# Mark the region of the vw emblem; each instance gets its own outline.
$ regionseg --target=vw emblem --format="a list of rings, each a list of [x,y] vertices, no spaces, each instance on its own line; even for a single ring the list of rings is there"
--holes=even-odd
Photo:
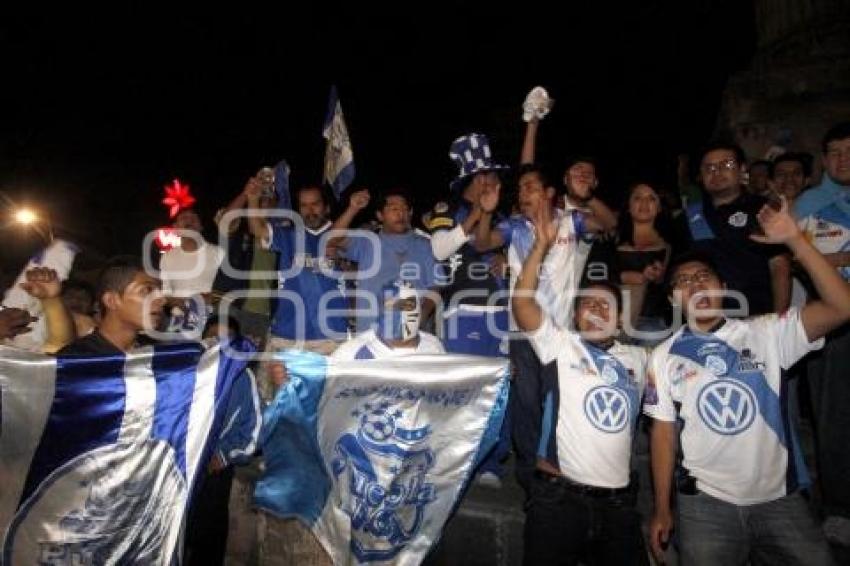
[[[736,435],[748,429],[754,421],[758,408],[755,396],[748,386],[740,382],[729,380],[716,380],[703,387],[697,398],[698,412],[704,423],[714,432],[725,435]]]
[[[629,420],[629,400],[625,393],[617,389],[606,386],[597,386],[588,392],[584,401],[584,407],[586,416],[592,425],[603,432],[610,433],[618,433],[625,428]]]
[[[705,360],[705,366],[714,376],[721,377],[727,374],[728,368],[726,363],[721,357],[714,355],[708,355]]]

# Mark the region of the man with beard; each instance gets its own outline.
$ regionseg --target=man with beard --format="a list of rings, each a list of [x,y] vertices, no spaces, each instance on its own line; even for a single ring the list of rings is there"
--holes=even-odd
[[[249,223],[252,234],[262,247],[279,253],[278,270],[287,274],[280,291],[265,351],[275,351],[295,347],[323,354],[331,354],[348,328],[344,314],[326,316],[320,321],[322,296],[331,293],[326,309],[342,313],[347,305],[341,291],[341,281],[326,274],[332,263],[318,253],[321,237],[332,227],[328,218],[330,210],[321,188],[313,186],[298,188],[294,196],[298,212],[303,222],[303,235],[295,234],[299,227],[273,225],[263,217],[249,217]],[[254,178],[249,181],[245,189],[249,209],[259,209],[263,185],[259,179]],[[260,390],[267,399],[272,390],[264,371],[260,371]]]

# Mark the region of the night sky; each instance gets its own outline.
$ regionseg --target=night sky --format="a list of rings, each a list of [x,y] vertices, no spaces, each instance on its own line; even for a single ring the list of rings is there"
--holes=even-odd
[[[489,134],[497,159],[516,164],[523,130],[520,106],[529,88],[541,83],[556,100],[556,107],[543,123],[538,157],[559,179],[568,153],[594,153],[601,161],[602,196],[618,205],[626,182],[636,176],[649,176],[669,185],[675,181],[675,154],[693,149],[712,136],[721,93],[729,73],[747,68],[755,46],[752,7],[743,1],[595,3],[585,8],[558,2],[569,14],[554,16],[545,6],[526,1],[512,8],[486,4],[387,3],[383,9],[355,7],[322,13],[271,13],[264,7],[238,13],[231,8],[182,13],[137,9],[56,12],[43,7],[32,14],[5,14],[0,21],[0,191],[17,202],[26,201],[49,211],[58,230],[104,254],[139,253],[143,233],[166,222],[161,188],[176,176],[191,185],[207,218],[240,190],[246,178],[260,167],[286,157],[293,169],[293,185],[319,182],[324,151],[321,130],[330,84],[337,84],[352,140],[358,176],[354,184],[378,190],[398,183],[411,188],[419,202],[418,212],[444,194],[455,171],[446,153],[453,138],[472,130]],[[3,269],[12,267],[21,230],[8,228],[1,231]]]

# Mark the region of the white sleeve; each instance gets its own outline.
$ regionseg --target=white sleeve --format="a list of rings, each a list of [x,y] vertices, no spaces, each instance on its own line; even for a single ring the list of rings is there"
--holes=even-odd
[[[564,330],[558,328],[549,316],[543,315],[543,321],[540,327],[534,331],[525,333],[526,336],[542,364],[547,364],[557,358],[559,350],[563,348],[563,336]]]
[[[161,256],[160,263],[160,276],[162,288],[162,292],[166,295],[172,295],[174,290],[169,275],[170,270],[169,263],[169,254],[167,252]]]
[[[753,320],[756,325],[767,325],[766,330],[773,339],[774,343],[778,345],[779,365],[784,369],[788,369],[800,359],[810,352],[822,348],[825,341],[823,337],[811,343],[806,333],[798,308],[791,308],[781,314],[770,314]]]
[[[663,345],[655,349],[650,356],[647,366],[647,381],[643,403],[643,413],[654,419],[667,422],[675,422],[677,413],[674,403],[670,383],[671,379],[668,369],[671,365],[667,363],[668,357],[668,348]]]
[[[457,225],[452,230],[441,230],[434,232],[431,236],[431,247],[433,256],[439,261],[445,260],[460,249],[464,244],[470,240],[470,236],[465,234],[461,225]]]

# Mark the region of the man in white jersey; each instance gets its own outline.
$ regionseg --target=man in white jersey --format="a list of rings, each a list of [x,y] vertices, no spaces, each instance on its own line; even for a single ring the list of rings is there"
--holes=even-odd
[[[473,246],[481,252],[507,246],[510,271],[510,288],[514,288],[519,273],[534,244],[533,219],[542,212],[555,219],[558,226],[557,236],[547,252],[541,268],[540,284],[536,291],[537,300],[543,310],[560,326],[569,326],[572,302],[579,285],[587,253],[582,253],[582,242],[603,229],[598,222],[577,210],[564,213],[554,207],[555,190],[539,167],[526,164],[519,170],[518,191],[519,214],[492,226],[490,220],[499,203],[499,187],[486,188],[480,196],[481,219],[477,224]],[[535,464],[535,451],[539,438],[542,413],[540,393],[547,369],[537,358],[528,342],[522,338],[512,338],[510,345],[510,357],[518,378],[511,392],[510,408],[514,442],[516,449],[516,473],[518,481],[527,491]],[[511,330],[518,330],[515,321],[511,319]]]
[[[710,260],[694,255],[675,260],[669,271],[671,300],[682,306],[689,323],[656,348],[650,359],[644,412],[654,419],[651,441],[656,508],[649,530],[653,552],[660,556],[674,523],[670,504],[676,455],[677,420],[681,460],[676,484],[678,489],[678,530],[682,564],[832,564],[829,548],[800,492],[808,483],[805,464],[787,411],[785,371],[808,352],[821,346],[824,335],[850,318],[850,288],[803,235],[789,212],[784,197],[780,211],[765,205],[757,216],[765,235],[752,237],[762,243],[786,245],[810,276],[822,299],[799,309],[742,320],[725,318],[721,309],[724,286]]]
[[[648,564],[640,527],[640,518],[635,506],[637,486],[630,479],[630,455],[645,379],[646,352],[638,347],[623,345],[615,341],[619,316],[619,289],[613,284],[593,281],[577,294],[574,312],[575,332],[557,325],[553,317],[545,312],[535,296],[544,259],[559,235],[548,208],[539,211],[534,223],[536,238],[518,277],[512,298],[513,315],[543,364],[556,363],[555,379],[543,384],[543,409],[541,430],[536,455],[536,470],[531,485],[525,525],[524,564]]]

